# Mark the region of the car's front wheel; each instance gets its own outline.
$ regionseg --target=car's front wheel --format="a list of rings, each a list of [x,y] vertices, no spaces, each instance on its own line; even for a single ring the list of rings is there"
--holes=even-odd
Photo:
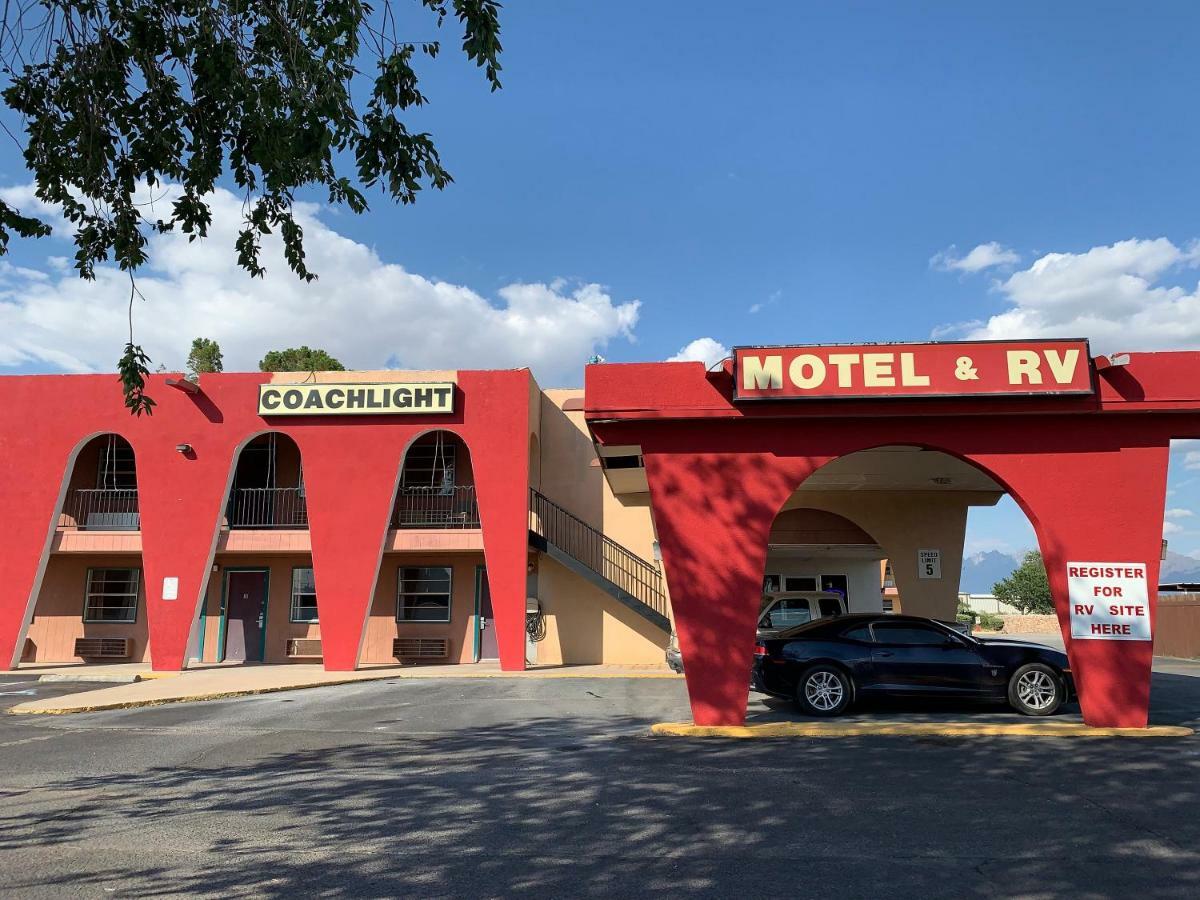
[[[840,715],[849,707],[852,697],[852,688],[848,676],[836,667],[828,665],[816,665],[804,671],[797,683],[795,701],[799,710],[807,715],[826,717]]]
[[[1009,703],[1017,712],[1031,716],[1049,716],[1055,714],[1065,699],[1066,690],[1062,679],[1054,669],[1042,663],[1030,663],[1020,667],[1013,674],[1009,682],[1008,695]]]

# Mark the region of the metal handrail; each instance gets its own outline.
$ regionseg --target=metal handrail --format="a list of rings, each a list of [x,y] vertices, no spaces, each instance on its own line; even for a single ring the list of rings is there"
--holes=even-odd
[[[302,487],[259,488],[237,488],[232,491],[227,510],[226,517],[230,528],[297,529],[306,529],[308,525],[306,502]]]
[[[401,529],[431,528],[436,529],[460,528],[473,529],[481,527],[474,485],[403,487],[398,492],[393,519],[394,527]]]
[[[138,503],[138,493],[136,489],[116,489],[96,488],[92,489],[76,489],[67,496],[58,523],[59,528],[76,528],[82,530],[140,530],[140,517]]]
[[[537,534],[659,614],[669,616],[661,572],[658,568],[553,502],[532,487],[529,492],[530,504],[530,530]]]

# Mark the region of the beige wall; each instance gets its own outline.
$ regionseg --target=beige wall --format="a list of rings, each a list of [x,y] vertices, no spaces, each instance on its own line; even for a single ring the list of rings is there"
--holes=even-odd
[[[148,630],[143,588],[139,598],[136,621],[130,624],[108,623],[83,623],[83,614],[88,568],[141,568],[140,556],[90,556],[82,555],[54,555],[49,560],[28,631],[22,661],[63,662],[80,661],[73,655],[74,639],[84,637],[124,637],[132,639],[131,662],[147,659]]]
[[[664,654],[669,636],[601,590],[545,556],[540,554],[538,564],[538,591],[546,626],[546,638],[534,644],[537,665],[576,664],[664,665]]]

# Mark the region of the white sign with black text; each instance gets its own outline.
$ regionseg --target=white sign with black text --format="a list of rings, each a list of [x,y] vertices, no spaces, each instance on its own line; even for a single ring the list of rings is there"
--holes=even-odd
[[[1072,639],[1127,640],[1151,640],[1146,564],[1140,563],[1085,562],[1067,562],[1067,569]]]
[[[940,580],[942,576],[941,571],[941,560],[940,549],[918,549],[918,578],[923,579],[931,579]]]

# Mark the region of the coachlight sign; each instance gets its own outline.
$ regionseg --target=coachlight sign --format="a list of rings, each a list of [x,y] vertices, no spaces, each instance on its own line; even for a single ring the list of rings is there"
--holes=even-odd
[[[1050,341],[929,343],[760,347],[734,348],[735,400],[851,399],[859,398],[1045,395],[1088,395],[1094,392],[1092,364],[1087,340],[1056,340]]]
[[[263,384],[259,386],[258,413],[262,416],[282,416],[412,414],[448,414],[454,411],[454,385],[448,382],[426,383],[387,383]]]

